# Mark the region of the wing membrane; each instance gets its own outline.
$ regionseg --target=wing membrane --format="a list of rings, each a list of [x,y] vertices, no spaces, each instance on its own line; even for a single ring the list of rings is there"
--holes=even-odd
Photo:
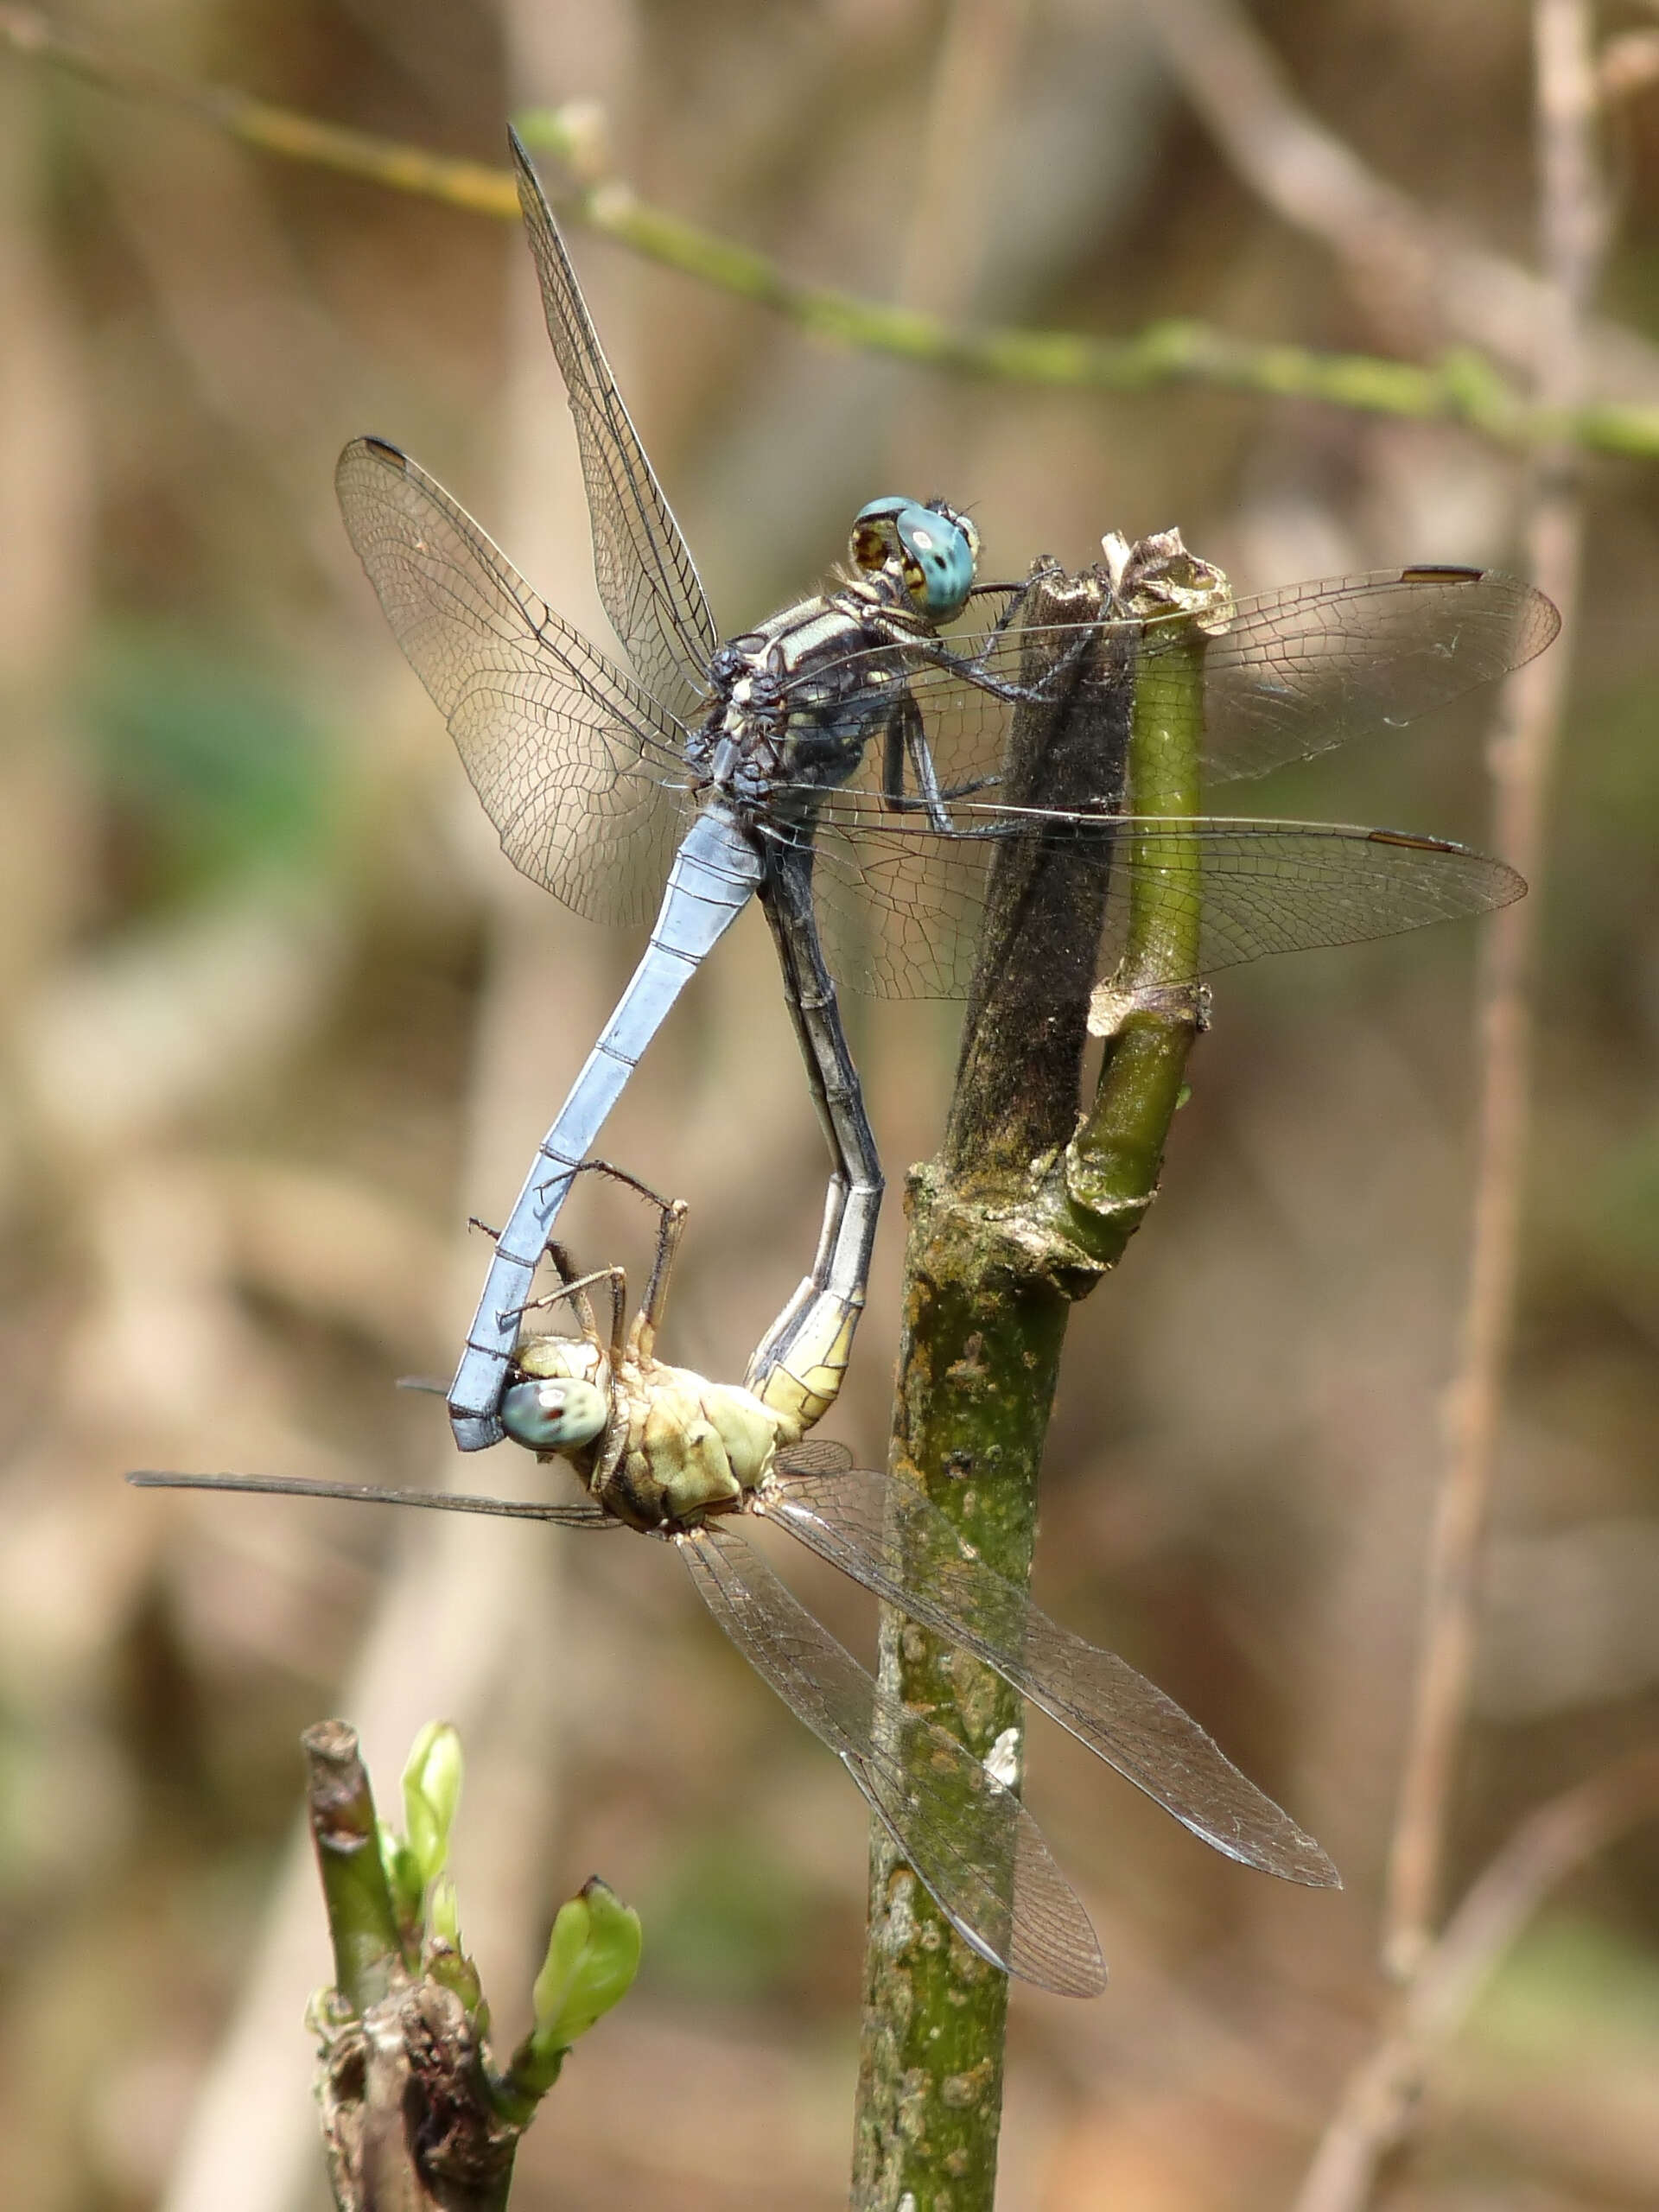
[[[725,1530],[707,1526],[679,1540],[679,1548],[702,1598],[737,1649],[804,1724],[842,1759],[860,1789],[952,1925],[978,1953],[1005,1970],[1062,1994],[1093,1995],[1104,1986],[1105,1970],[1088,1919],[1027,1809],[952,1738],[886,1695],[873,1679],[796,1599],[759,1555]]]
[[[718,636],[692,558],[622,401],[543,193],[521,141],[510,131],[519,199],[537,272],[549,334],[565,383],[578,436],[590,515],[596,580],[602,604],[639,677],[653,696],[685,711],[703,693]]]
[[[1294,760],[1311,758],[1362,735],[1402,726],[1531,660],[1559,632],[1559,613],[1535,588],[1496,570],[1414,568],[1305,582],[1240,601],[1225,626],[1211,637],[1205,654],[1201,771],[1210,783],[1255,776]],[[947,636],[943,657],[919,648],[909,654],[909,686],[922,711],[942,783],[958,786],[997,772],[1003,757],[1008,709],[1001,693],[1020,683],[1022,656],[1042,626],[1015,623],[1004,631],[958,630]],[[1112,619],[1099,626],[1103,639],[1137,665],[1137,681],[1155,704],[1161,659],[1188,636],[1185,614],[1141,620]],[[855,784],[874,793],[880,763],[867,760]],[[855,674],[865,651],[850,652],[842,665]],[[991,587],[993,603],[1018,588]]]
[[[350,1484],[318,1479],[224,1473],[204,1475],[146,1470],[130,1472],[124,1478],[136,1487],[224,1491],[299,1497],[340,1502],[391,1504],[533,1521],[593,1530],[624,1526],[596,1502],[562,1504],[525,1500],[505,1500],[473,1494]]]
[[[1205,656],[1205,735],[1200,766],[1214,779],[1258,775],[1292,759],[1311,757],[1370,731],[1403,725],[1534,658],[1558,633],[1560,618],[1553,604],[1533,587],[1498,571],[1417,568],[1300,583],[1242,601],[1226,631],[1211,641]],[[1141,652],[1154,660],[1178,625],[1150,625]]]
[[[400,645],[445,717],[467,771],[511,861],[530,878],[588,918],[640,922],[653,913],[683,812],[681,724],[544,605],[471,517],[408,456],[378,439],[349,443],[338,465],[335,485],[346,527]]]
[[[1137,981],[1179,986],[1266,955],[1365,942],[1504,906],[1525,893],[1525,880],[1505,864],[1452,842],[1360,827],[1217,817],[1177,821],[1005,809],[976,803],[953,808],[959,835],[939,834],[859,794],[832,793],[820,814],[814,885],[820,926],[833,972],[877,997],[960,997],[969,982],[991,868],[1002,846],[1041,842],[1101,878],[1102,929],[1097,943],[1053,947],[1054,957],[1109,977],[1122,952],[1135,888],[1149,885],[1198,921],[1195,958],[1175,957],[1191,935],[1178,931]]]
[[[1020,1591],[972,1554],[947,1519],[922,1492],[867,1469],[834,1475],[784,1476],[766,1498],[765,1510],[830,1563],[982,1661],[1198,1836],[1228,1856],[1293,1881],[1318,1885],[1335,1884],[1336,1871],[1319,1846],[1231,1764],[1197,1721],[1117,1655],[1087,1643],[1046,1616]]]

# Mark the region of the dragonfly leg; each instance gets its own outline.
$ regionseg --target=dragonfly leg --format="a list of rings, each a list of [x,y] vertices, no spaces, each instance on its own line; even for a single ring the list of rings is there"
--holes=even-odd
[[[750,1362],[746,1384],[767,1405],[807,1427],[823,1416],[837,1395],[863,1305],[884,1182],[857,1076],[839,1016],[835,988],[822,955],[811,901],[811,847],[775,846],[760,895],[785,974],[785,993],[833,1163],[821,1238],[812,1269],[767,1332]]]
[[[1021,617],[1041,584],[1064,573],[1057,561],[1046,560],[1035,565],[1022,586],[1019,588],[995,621],[988,635],[988,640],[995,640]],[[978,586],[969,594],[970,599],[983,591],[999,588]],[[984,658],[984,652],[976,658]],[[989,651],[988,641],[985,652]]]
[[[931,827],[946,835],[961,836],[949,811],[949,804],[1002,785],[1001,772],[992,772],[951,786],[941,786],[927,737],[924,718],[913,697],[907,694],[888,722],[883,739],[883,764],[880,793],[883,806],[896,813],[925,811]],[[905,790],[904,763],[908,756],[920,791],[914,797]]]
[[[624,1185],[643,1198],[661,1213],[683,1202],[670,1199],[629,1170],[607,1159],[592,1158],[583,1161],[580,1172],[604,1176]]]
[[[1037,685],[1024,685],[995,674],[990,664],[1000,640],[1025,611],[1038,587],[1054,571],[1038,569],[998,616],[977,653],[969,655],[956,652],[945,639],[907,639],[908,656],[952,674],[1008,703],[1040,703],[1056,695],[1068,675],[1092,644],[1094,632],[1089,625],[1079,626],[1077,636]]]
[[[519,1309],[521,1316],[569,1300],[575,1305],[584,1337],[597,1344],[601,1342],[593,1306],[586,1294],[594,1286],[603,1281],[609,1286],[612,1308],[612,1337],[614,1351],[620,1355],[621,1349],[621,1316],[626,1308],[626,1271],[616,1264],[577,1276],[565,1246],[550,1238],[545,1250],[561,1279],[559,1288],[528,1302]]]
[[[607,1159],[583,1160],[576,1173],[601,1175],[624,1185],[656,1209],[659,1217],[658,1242],[646,1289],[632,1332],[632,1349],[639,1357],[651,1357],[666,1300],[667,1282],[689,1210],[686,1201],[669,1198],[628,1170]],[[526,1312],[563,1298],[577,1298],[585,1332],[596,1344],[601,1341],[588,1302],[579,1294],[601,1280],[611,1282],[612,1319],[609,1356],[613,1373],[629,1347],[624,1324],[626,1295],[625,1271],[615,1266],[596,1270],[577,1281],[565,1246],[550,1237],[545,1249],[563,1281],[561,1290],[524,1308]]]
[[[577,1281],[565,1247],[550,1238],[545,1249],[563,1281],[559,1290],[523,1309],[528,1311],[568,1298],[577,1299],[586,1335],[597,1345],[601,1341],[589,1304],[581,1294],[592,1284],[608,1280],[612,1287],[612,1325],[609,1357],[613,1373],[628,1352],[645,1360],[653,1356],[655,1337],[665,1308],[668,1281],[690,1210],[685,1200],[667,1198],[632,1173],[606,1160],[583,1161],[580,1173],[601,1173],[627,1186],[657,1209],[659,1218],[657,1244],[644,1298],[630,1333],[625,1330],[626,1274],[620,1266],[596,1270]]]
[[[889,810],[896,812],[925,811],[931,828],[949,835],[952,826],[944,799],[919,708],[907,691],[888,720],[883,736],[882,802]],[[905,789],[905,761],[908,757],[918,789],[914,797]]]
[[[653,1355],[655,1337],[664,1310],[670,1274],[683,1232],[689,1209],[684,1200],[659,1201],[660,1217],[657,1248],[646,1289],[632,1332],[632,1350],[636,1357],[645,1360]]]
[[[1065,677],[1092,645],[1094,632],[1089,626],[1082,625],[1077,635],[1036,685],[1022,684],[995,674],[989,665],[996,631],[979,653],[969,658],[953,652],[948,645],[939,641],[912,642],[912,656],[944,670],[1008,704],[1043,703],[1058,696]]]

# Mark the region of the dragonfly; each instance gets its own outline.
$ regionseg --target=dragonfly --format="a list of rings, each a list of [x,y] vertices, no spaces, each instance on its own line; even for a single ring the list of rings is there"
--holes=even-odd
[[[758,1396],[817,1419],[835,1395],[862,1306],[883,1184],[878,1154],[838,1010],[835,977],[884,996],[963,995],[997,857],[1063,832],[1074,858],[1100,871],[1103,927],[1071,954],[1109,979],[1138,879],[1180,880],[1198,925],[1167,936],[1163,974],[1141,968],[1135,988],[1178,988],[1262,953],[1354,943],[1502,906],[1526,887],[1503,863],[1443,841],[1341,826],[1205,817],[1136,817],[1134,785],[1109,765],[1081,806],[1011,805],[999,794],[1010,715],[1043,694],[1024,674],[1045,642],[1027,616],[1041,570],[1016,583],[981,583],[974,522],[944,499],[874,499],[855,518],[848,561],[823,590],[722,641],[687,545],[617,387],[546,198],[516,134],[512,157],[550,335],[575,422],[601,600],[630,664],[625,671],[549,607],[461,505],[396,445],[369,436],[349,443],[335,474],[344,521],[399,644],[440,709],[509,859],[584,918],[652,925],[646,950],[537,1152],[502,1231],[448,1397],[454,1438],[463,1451],[498,1443],[523,1313],[574,1174],[680,991],[752,898],[766,915],[832,1168],[813,1266],[761,1342],[747,1380]],[[1529,585],[1492,570],[1422,566],[1300,584],[1236,603],[1205,643],[1199,772],[1205,785],[1314,755],[1366,730],[1398,726],[1530,659],[1560,627],[1554,606]],[[1144,614],[1109,594],[1089,646],[1131,687],[1137,710],[1185,679],[1187,613]]]
[[[227,1489],[481,1513],[588,1530],[626,1527],[672,1545],[709,1612],[756,1673],[841,1760],[878,1819],[963,1942],[1000,1969],[1058,1993],[1091,1997],[1105,1986],[1105,1967],[1089,1916],[1011,1783],[1012,1762],[977,1760],[956,1738],[890,1695],[794,1595],[736,1528],[745,1517],[771,1521],[844,1574],[984,1663],[1201,1840],[1231,1859],[1308,1887],[1340,1886],[1337,1871],[1319,1845],[1232,1764],[1196,1719],[1120,1656],[1067,1630],[985,1563],[921,1490],[853,1464],[842,1446],[802,1435],[800,1421],[741,1386],[722,1385],[657,1358],[655,1346],[688,1211],[604,1160],[583,1163],[631,1185],[659,1209],[656,1252],[641,1306],[627,1323],[626,1274],[617,1266],[580,1275],[560,1245],[551,1247],[560,1288],[578,1315],[578,1335],[528,1334],[521,1339],[500,1412],[508,1435],[543,1460],[561,1457],[575,1471],[585,1496],[558,1503],[256,1475],[134,1471],[127,1479],[141,1487]],[[602,1283],[610,1292],[610,1329],[601,1333],[590,1294]]]

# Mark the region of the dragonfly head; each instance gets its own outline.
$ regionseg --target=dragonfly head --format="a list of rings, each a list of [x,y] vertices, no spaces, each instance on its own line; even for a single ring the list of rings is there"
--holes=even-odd
[[[961,612],[973,584],[979,552],[978,533],[970,519],[939,499],[923,504],[894,494],[868,503],[855,517],[850,544],[851,559],[862,573],[875,574],[894,564],[909,602],[931,623],[948,622]]]
[[[516,1362],[520,1378],[505,1392],[500,1408],[501,1423],[508,1437],[539,1455],[565,1455],[594,1443],[605,1430],[611,1414],[608,1366],[598,1347],[586,1341],[555,1337],[526,1338],[518,1347]]]

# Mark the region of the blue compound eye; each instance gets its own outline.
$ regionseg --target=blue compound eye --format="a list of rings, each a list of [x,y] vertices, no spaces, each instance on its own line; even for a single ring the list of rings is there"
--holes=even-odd
[[[935,623],[949,620],[961,611],[973,583],[978,553],[977,535],[971,522],[940,500],[925,505],[898,496],[889,496],[869,502],[855,518],[852,537],[852,557],[860,569],[875,572],[896,558],[901,566],[906,590],[916,609]]]
[[[923,610],[935,621],[949,620],[962,610],[973,584],[978,554],[977,534],[971,522],[939,501],[923,507],[907,507],[896,518],[895,527],[912,563],[920,573],[922,589],[918,592],[912,582],[911,593]]]

